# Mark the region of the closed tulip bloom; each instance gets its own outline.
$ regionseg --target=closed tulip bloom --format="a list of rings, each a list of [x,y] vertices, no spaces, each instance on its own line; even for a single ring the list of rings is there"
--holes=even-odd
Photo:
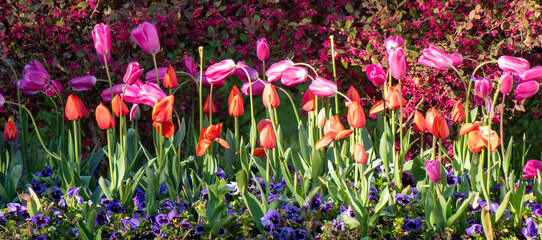
[[[241,90],[241,91],[244,95],[249,96],[250,94],[250,85],[252,85],[252,95],[262,95],[264,90],[266,86],[266,83],[262,81],[259,80],[257,81],[252,82],[252,84],[246,83],[242,85]]]
[[[359,94],[356,89],[352,86],[351,85],[346,94],[346,96],[353,102],[358,102],[358,104],[361,100]],[[344,100],[346,108],[350,107],[351,103],[351,102],[346,99]]]
[[[535,81],[527,81],[529,82],[525,82],[518,84],[514,92],[514,96],[517,101],[521,101],[523,100],[531,97],[537,93],[539,88],[539,83]]]
[[[260,38],[256,43],[256,50],[258,59],[262,61],[266,61],[268,59],[269,55],[269,49],[267,41],[265,38]]]
[[[156,71],[154,68],[146,72],[145,77],[145,82],[149,82],[156,83],[157,79],[156,75]],[[157,68],[158,72],[158,77],[160,82],[162,83],[164,80],[168,68],[164,67],[159,67]]]
[[[234,86],[230,92],[230,94],[228,100],[229,106],[228,110],[230,115],[234,117],[240,117],[244,112],[244,104],[242,96],[238,88],[234,84]]]
[[[230,147],[228,143],[224,140],[217,137],[221,134],[222,124],[223,123],[221,123],[217,124],[211,125],[206,128],[202,128],[200,132],[199,142],[198,143],[196,147],[196,154],[199,156],[203,156],[203,155],[207,150],[212,142],[213,141],[217,142],[222,146],[228,149],[230,149]]]
[[[406,74],[406,60],[404,54],[404,52],[402,48],[396,48],[395,50],[391,51],[390,52],[388,56],[389,70],[390,71],[392,76],[397,79],[402,79]]]
[[[262,95],[262,99],[263,103],[266,108],[275,108],[279,106],[280,102],[280,98],[279,98],[275,88],[273,85],[268,83],[265,88]]]
[[[276,147],[276,137],[273,129],[271,125],[267,125],[261,130],[260,135],[260,145],[265,149],[271,149]]]
[[[48,73],[42,65],[37,59],[24,66],[24,70],[22,77],[23,78],[17,81],[17,87],[26,95],[33,95],[41,91],[45,90],[48,86],[50,81],[50,77]]]
[[[72,86],[72,90],[75,91],[86,91],[92,89],[95,85],[97,81],[96,77],[92,75],[86,75],[84,76],[83,76],[71,79],[70,82]]]
[[[515,75],[518,75],[528,70],[530,66],[528,61],[525,59],[516,57],[508,56],[500,56],[498,60],[498,65],[500,69],[504,71],[508,71]]]
[[[163,99],[158,99],[152,110],[152,117],[153,121],[159,123],[163,123],[170,122],[171,120],[173,110],[174,96],[170,95]]]
[[[357,164],[366,164],[368,161],[367,153],[362,144],[355,144],[354,149],[354,158]]]
[[[250,81],[253,82],[257,80],[258,78],[258,71],[254,70],[256,69],[250,68],[244,61],[240,61],[236,64],[238,65],[235,69],[235,74],[241,81],[245,82],[249,82],[249,81],[248,77],[250,77]],[[246,69],[246,73],[245,71]],[[247,75],[248,72],[248,76]]]
[[[525,71],[521,74],[519,76],[521,80],[521,82],[535,81],[540,82],[541,79],[542,81],[542,66],[537,66]]]
[[[314,111],[316,107],[316,103],[317,99],[316,100],[316,95],[312,94],[313,93],[308,90],[306,91],[305,92],[303,98],[302,107],[306,112]]]
[[[293,67],[294,65],[293,61],[288,60],[285,60],[272,64],[266,72],[267,80],[269,82],[274,82],[280,80],[282,76],[282,72],[288,68]]]
[[[100,65],[105,66],[105,62],[107,59],[107,63],[110,64],[112,61],[111,52],[109,52],[105,55],[102,55],[97,53],[98,63],[99,61]]]
[[[234,73],[235,69],[235,62],[231,59],[227,59],[217,63],[216,63],[207,68],[205,72],[207,79],[210,84],[214,84],[219,82],[230,76]]]
[[[139,77],[143,71],[137,62],[132,62],[128,64],[126,72],[123,78],[123,82],[129,85],[133,85],[139,78]]]
[[[433,183],[437,183],[441,180],[442,176],[440,164],[438,161],[427,161],[425,166],[427,174],[427,175],[429,178]]]
[[[368,78],[376,87],[380,87],[385,84],[386,80],[386,73],[380,63],[376,63],[378,64],[371,64],[367,66],[365,71]]]
[[[145,53],[153,55],[157,54],[160,50],[160,43],[156,26],[148,22],[144,22],[136,28],[131,31],[131,36],[134,41],[142,48]]]
[[[60,82],[53,80],[51,80],[49,84],[50,86],[45,90],[45,94],[50,97],[56,96],[56,95],[61,93],[63,89],[62,85]]]
[[[349,108],[348,109],[348,121],[349,125],[355,128],[362,128],[366,125],[366,121],[364,112],[359,102],[352,102]]]
[[[452,112],[452,121],[456,123],[462,122],[465,121],[466,117],[464,109],[461,102],[457,100],[453,107]]]
[[[96,107],[95,111],[96,121],[98,125],[99,128],[104,130],[107,129],[113,128],[115,125],[115,123],[111,114],[106,106],[102,103],[100,103],[100,105]]]
[[[449,135],[449,129],[447,123],[445,119],[439,115],[437,115],[433,120],[432,131],[433,135],[438,138],[444,139],[448,137]]]
[[[121,107],[122,109],[122,116],[125,116],[129,114],[129,111],[127,106],[121,98],[120,95],[116,95],[113,99],[111,103],[112,105],[113,112],[116,117],[120,117],[121,111]]]
[[[424,116],[418,111],[416,109],[414,112],[414,116],[413,125],[415,130],[422,133],[426,131],[426,125]]]
[[[183,65],[184,71],[193,76],[196,76],[197,70],[197,68],[194,61],[192,57],[187,56],[183,58]],[[199,75],[198,73],[197,75]]]
[[[398,109],[402,106],[406,105],[406,101],[400,94],[401,92],[397,89],[392,92],[390,97],[389,98],[389,104],[387,101],[387,106],[391,109]]]
[[[318,96],[325,97],[331,97],[335,96],[337,90],[337,86],[335,83],[321,77],[316,77],[309,86],[309,90],[314,94]]]
[[[211,95],[207,95],[206,99],[203,105],[203,113],[208,114],[211,112],[211,114],[217,113],[216,112],[217,110],[213,100],[211,99]]]
[[[274,123],[269,119],[262,119],[258,122],[257,127],[258,132],[261,132],[267,125],[271,125]]]
[[[308,74],[308,70],[303,67],[298,66],[295,66],[288,68],[282,72],[282,74],[281,81],[283,85],[288,86],[293,86],[302,83],[306,81]]]
[[[4,131],[4,138],[9,141],[10,140],[16,139],[18,135],[18,132],[16,127],[13,121],[8,121],[5,126]]]
[[[178,82],[176,74],[172,66],[170,64],[169,66],[164,77],[164,83],[163,81],[164,87],[165,87],[170,89],[175,88],[179,85]]]
[[[80,98],[75,95],[69,95],[67,101],[66,100],[65,115],[66,119],[70,120],[74,120],[81,119],[87,116],[87,112],[86,108]]]
[[[492,81],[489,77],[483,77],[473,80],[475,81],[475,85],[474,88],[475,92],[478,97],[483,98],[489,97],[492,91],[493,86]]]
[[[506,71],[501,75],[500,79],[501,83],[500,90],[500,92],[504,94],[504,95],[508,94],[511,90],[513,86],[513,76],[510,72]]]
[[[139,119],[140,117],[140,110],[138,106],[140,105],[138,104],[133,104],[130,110],[130,121],[134,121],[134,119]]]
[[[434,107],[427,111],[425,119],[426,124],[425,124],[427,132],[434,134],[433,133],[433,128],[434,120],[438,114],[438,113]]]
[[[542,171],[542,162],[537,160],[528,160],[524,166],[523,169],[524,173],[523,178],[530,178],[539,177],[538,175],[538,171]]]
[[[106,55],[110,52],[111,48],[111,41],[110,30],[108,26],[104,24],[97,24],[92,31],[92,37],[94,42],[94,46],[96,50],[96,52],[100,55]]]
[[[326,117],[325,108],[321,108],[318,114],[318,127],[320,128],[324,127],[326,121]]]
[[[449,56],[452,60],[454,68],[455,67],[456,67],[461,64],[462,64],[463,60],[463,59],[462,55],[461,55],[457,53],[452,53],[454,54],[450,54]]]
[[[402,37],[398,36],[390,36],[384,41],[384,45],[385,45],[387,51],[393,50],[395,49],[403,46],[405,41],[404,40]]]
[[[432,67],[439,69],[447,69],[453,66],[453,62],[449,55],[445,53],[442,50],[432,45],[430,47],[423,50],[421,55],[419,59],[418,58],[418,63],[425,66]]]

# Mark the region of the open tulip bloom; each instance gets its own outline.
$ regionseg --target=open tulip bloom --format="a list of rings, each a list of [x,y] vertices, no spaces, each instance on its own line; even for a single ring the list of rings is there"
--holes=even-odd
[[[225,148],[229,149],[230,147],[228,143],[224,140],[217,137],[221,134],[222,124],[223,123],[218,123],[220,124],[211,125],[206,128],[202,128],[200,132],[200,135],[198,143],[196,149],[196,154],[199,156],[203,156],[203,155],[211,145],[212,141],[218,142],[219,144]]]

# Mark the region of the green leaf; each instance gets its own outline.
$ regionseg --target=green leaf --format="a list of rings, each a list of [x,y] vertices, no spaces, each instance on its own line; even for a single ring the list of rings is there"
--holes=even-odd
[[[245,192],[245,195],[243,196],[244,200],[245,198],[246,204],[251,215],[259,229],[263,232],[263,226],[260,219],[262,218],[264,214],[264,210],[258,200],[254,195],[249,192]]]
[[[449,217],[446,221],[446,226],[448,227],[452,226],[457,219],[467,210],[470,202],[474,195],[471,195],[468,199],[463,201],[461,205],[452,216]]]
[[[510,191],[508,191],[501,203],[499,207],[496,211],[495,216],[495,222],[499,221],[508,205],[509,201],[512,191],[511,189]]]
[[[483,209],[482,208],[481,219],[482,224],[483,228],[483,231],[486,237],[486,239],[490,240],[494,240],[492,225],[491,221],[490,214],[487,210]]]

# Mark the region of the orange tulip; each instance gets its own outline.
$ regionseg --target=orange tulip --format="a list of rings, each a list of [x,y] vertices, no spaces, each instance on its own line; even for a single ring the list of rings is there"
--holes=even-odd
[[[353,102],[358,102],[359,104],[360,100],[361,102],[359,94],[356,89],[352,86],[351,85],[346,94],[346,96]],[[345,105],[348,109],[351,103],[347,100],[345,98]]]
[[[199,156],[203,156],[203,155],[207,150],[212,142],[213,141],[217,142],[224,147],[228,149],[230,148],[229,144],[224,140],[217,137],[221,134],[222,123],[220,123],[218,124],[211,125],[206,128],[202,128],[200,134],[199,141],[196,147],[196,154]]]
[[[170,89],[175,88],[178,86],[178,82],[176,74],[172,66],[170,64],[169,66],[164,77],[163,83],[165,87]]]
[[[460,130],[460,136],[464,136],[466,134],[476,130],[479,130],[479,125],[476,123],[467,123],[463,125]]]
[[[419,111],[415,110],[414,115],[413,125],[415,130],[419,132],[425,132],[426,130],[426,124],[424,116],[419,112]]]
[[[273,122],[269,119],[263,119],[258,122],[257,127],[258,132],[260,132],[267,126],[272,124]]]
[[[211,98],[211,95],[208,95],[204,103],[203,109],[203,113],[208,114],[209,114],[210,110],[212,115],[213,114],[216,113],[217,109],[216,110],[216,105],[214,103]],[[209,107],[210,105],[210,109]]]
[[[400,91],[399,85],[398,85],[394,87],[389,87],[386,85],[384,85],[385,101],[386,108],[391,109],[397,109],[401,107],[402,106],[406,105],[406,100],[401,96]],[[383,101],[379,101],[371,108],[369,113],[371,114],[375,114],[384,110],[384,108]]]
[[[483,147],[490,148],[491,152],[496,152],[498,147],[500,144],[500,139],[496,132],[492,130],[490,132],[488,127],[484,126],[479,128],[477,124],[466,124],[460,129],[460,134],[464,134],[468,133],[468,147],[473,153],[477,153],[481,151]]]
[[[449,135],[449,130],[448,125],[445,119],[439,115],[436,115],[433,121],[432,132],[435,136],[435,137],[445,139],[443,138],[447,138]]]
[[[261,130],[260,135],[260,145],[265,149],[271,149],[276,147],[276,136],[273,129],[271,125],[267,125]]]
[[[257,148],[255,149],[254,150],[254,151],[253,155],[259,158],[261,159],[259,160],[263,159],[264,156],[265,158],[265,152],[264,148]]]
[[[315,150],[318,150],[328,145],[334,140],[338,140],[346,137],[353,133],[353,130],[345,130],[344,126],[341,123],[338,116],[334,115],[336,116],[333,116],[325,122],[324,128],[324,132],[325,136],[316,142],[315,146]]]
[[[81,119],[87,116],[87,112],[86,108],[80,98],[75,95],[69,95],[66,104],[65,113],[65,117],[69,120],[74,120]]]
[[[355,128],[362,128],[366,125],[366,121],[364,112],[359,102],[353,102],[349,105],[348,110],[348,121],[349,125]]]
[[[244,114],[244,104],[242,96],[238,88],[234,84],[234,86],[230,92],[230,94],[228,100],[229,106],[228,110],[230,115],[234,117],[238,117]]]
[[[354,149],[354,158],[357,164],[365,164],[368,162],[368,158],[366,152],[366,151],[363,146],[364,145],[359,144],[355,144]]]
[[[434,134],[433,133],[433,123],[435,118],[438,114],[438,113],[434,107],[427,111],[425,119],[425,124],[427,132]]]
[[[307,90],[304,94],[302,105],[302,108],[306,111],[308,112],[313,111],[317,108],[316,107],[317,96],[312,93],[311,91]]]
[[[483,142],[480,137],[480,132],[479,130],[475,130],[468,133],[468,140],[467,142],[469,150],[474,153],[479,153],[483,148],[485,146]]]
[[[12,140],[17,138],[18,134],[17,129],[13,121],[8,121],[5,126],[4,131],[4,138],[7,140]]]
[[[497,148],[500,144],[500,139],[496,132],[492,130],[490,132],[488,126],[483,126],[485,127],[480,127],[480,137],[485,146],[491,150],[492,152],[496,152]]]
[[[156,131],[161,133],[161,135],[167,138],[169,138],[173,136],[175,132],[175,128],[173,123],[171,122],[160,123],[158,122],[153,122],[153,125],[156,129]]]
[[[171,121],[171,118],[173,110],[174,97],[175,96],[171,95],[163,99],[158,99],[153,107],[152,116],[153,121],[157,123],[166,123]]]
[[[453,107],[452,112],[452,121],[456,123],[462,122],[465,121],[466,117],[464,109],[460,101],[456,101],[456,102]]]
[[[120,117],[121,99],[122,98],[118,95],[116,95],[111,101],[113,112],[116,117]],[[123,100],[122,103],[122,116],[125,116],[129,114],[129,110],[127,106]]]
[[[265,86],[262,96],[262,99],[263,103],[266,108],[275,108],[279,106],[280,102],[280,100],[276,91],[275,87],[271,84],[270,83]]]
[[[106,106],[102,103],[100,103],[100,105],[96,107],[95,112],[96,121],[98,125],[99,128],[104,130],[107,129],[113,128],[115,125],[115,123],[111,114]]]

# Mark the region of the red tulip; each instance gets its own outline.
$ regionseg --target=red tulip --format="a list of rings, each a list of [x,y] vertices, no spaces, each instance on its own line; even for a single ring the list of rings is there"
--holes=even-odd
[[[433,128],[434,120],[438,114],[438,113],[434,107],[427,111],[425,119],[426,124],[425,125],[428,132],[433,134]]]
[[[87,116],[87,112],[86,108],[80,98],[75,95],[70,95],[67,100],[65,110],[65,117],[69,120],[74,120],[81,119]]]
[[[425,167],[426,167],[426,171],[429,178],[433,183],[437,183],[441,180],[442,176],[442,174],[440,164],[438,161],[427,161]]]
[[[13,121],[8,121],[5,126],[4,131],[4,138],[7,140],[12,140],[17,138],[18,134],[17,129]]]
[[[238,117],[244,114],[244,105],[242,96],[238,88],[234,85],[230,93],[228,100],[229,106],[228,110],[230,115],[234,117]]]
[[[357,164],[365,164],[369,161],[368,160],[367,154],[362,144],[355,144],[354,149],[354,158]]]
[[[99,128],[104,130],[107,129],[113,128],[115,125],[115,123],[111,114],[107,108],[103,103],[100,103],[100,105],[96,107],[95,113],[96,121],[98,125]]]
[[[353,102],[358,102],[358,104],[361,100],[359,94],[356,89],[352,86],[351,85],[346,94],[346,96]],[[346,98],[344,101],[347,108],[349,107],[351,103]]]
[[[397,109],[401,107],[402,104],[402,106],[406,105],[406,100],[402,97],[400,95],[399,88],[399,84],[395,87],[389,87],[386,85],[384,85],[385,99],[386,108],[391,109]],[[383,101],[379,101],[370,109],[369,114],[375,114],[384,110]]]
[[[170,89],[175,88],[179,85],[178,82],[176,74],[172,66],[170,64],[169,66],[164,77],[163,83],[165,88],[169,88]]]
[[[432,128],[432,132],[435,136],[435,137],[443,139],[448,137],[449,135],[449,129],[447,123],[445,119],[439,115],[438,115],[434,117]]]
[[[203,156],[203,155],[207,150],[212,142],[213,141],[217,142],[224,147],[228,149],[230,148],[229,144],[224,140],[217,137],[221,134],[222,123],[220,123],[218,124],[211,125],[206,128],[202,128],[200,134],[199,141],[196,147],[196,154],[199,156]]]
[[[308,112],[313,111],[316,109],[316,102],[317,100],[316,95],[312,94],[308,89],[304,94],[302,105],[302,108],[306,111]]]
[[[268,83],[265,88],[262,95],[262,99],[263,103],[266,108],[275,108],[279,106],[280,102],[280,98],[279,98],[274,86],[272,84]]]
[[[127,106],[124,102],[123,100],[121,103],[121,97],[118,95],[116,95],[113,99],[111,103],[112,105],[113,112],[116,117],[120,117],[121,111],[121,104],[122,106],[122,116],[125,116],[129,114],[129,111]]]
[[[160,123],[158,122],[153,122],[153,126],[155,127],[157,132],[158,132],[163,136],[167,138],[169,138],[173,136],[175,132],[174,124],[171,122]]]
[[[349,125],[355,128],[362,128],[366,125],[366,121],[364,112],[359,102],[352,102],[349,108],[348,109],[348,121]]]
[[[172,114],[173,110],[174,97],[175,96],[171,95],[163,99],[158,99],[156,103],[153,108],[152,114],[152,118],[154,122],[161,123],[166,123],[171,121]]]
[[[464,109],[461,102],[458,99],[454,105],[452,111],[452,121],[456,123],[462,122],[465,121],[466,117]]]
[[[476,130],[479,130],[479,125],[476,123],[466,123],[461,127],[460,132],[460,136],[464,136],[466,134]]]
[[[144,22],[136,28],[131,31],[131,36],[134,41],[142,48],[145,53],[153,55],[157,54],[160,50],[160,43],[156,26],[153,24],[148,22]]]
[[[261,130],[260,135],[260,145],[265,149],[271,149],[276,147],[276,137],[273,129],[271,125],[267,125]]]
[[[528,160],[524,166],[523,169],[524,173],[523,178],[530,178],[539,177],[538,175],[538,171],[542,171],[542,162],[537,160]]]
[[[208,94],[204,103],[203,109],[203,113],[208,114],[209,114],[210,111],[212,115],[213,114],[217,112],[216,106],[211,98],[211,97],[210,93],[209,96]]]
[[[422,133],[426,131],[426,124],[424,116],[418,111],[416,109],[414,112],[414,116],[413,125],[415,130]]]

